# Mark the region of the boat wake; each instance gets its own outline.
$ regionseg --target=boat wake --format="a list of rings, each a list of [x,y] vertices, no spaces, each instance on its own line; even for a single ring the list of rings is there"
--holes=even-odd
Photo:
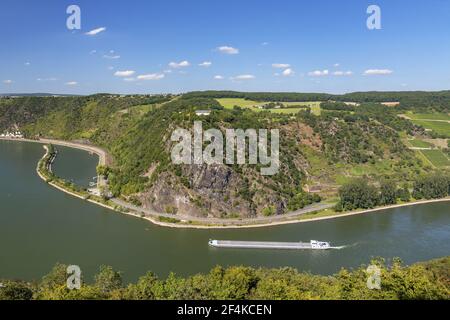
[[[331,248],[329,249],[340,250],[356,246],[357,245],[359,244],[357,243],[356,243],[349,245],[337,246],[329,247]]]
[[[344,249],[350,246],[338,246],[336,247],[329,247],[331,248],[329,249],[338,250]]]

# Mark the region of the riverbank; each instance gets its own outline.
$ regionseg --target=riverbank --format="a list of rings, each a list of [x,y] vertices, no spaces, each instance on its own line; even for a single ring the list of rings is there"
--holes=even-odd
[[[397,208],[437,202],[445,202],[450,201],[450,197],[442,199],[424,200],[364,210],[360,210],[342,213],[336,213],[331,211],[328,215],[326,211],[332,208],[335,204],[321,204],[285,214],[280,216],[245,219],[198,218],[189,216],[165,214],[138,207],[118,199],[112,199],[108,201],[102,202],[83,195],[78,194],[62,186],[50,181],[40,172],[38,163],[37,172],[39,177],[55,188],[70,195],[89,202],[120,213],[147,220],[154,224],[165,227],[178,228],[211,229],[225,229],[258,228],[281,225],[302,223],[341,218],[351,216],[382,211]],[[47,157],[49,151],[46,145],[50,144],[64,146],[82,150],[94,153],[99,156],[99,164],[105,164],[108,157],[106,151],[97,147],[71,142],[49,139],[34,140],[22,139],[0,139],[4,140],[22,142],[31,142],[45,144],[46,153],[39,163]],[[318,215],[315,217],[311,217],[305,218],[309,215]]]

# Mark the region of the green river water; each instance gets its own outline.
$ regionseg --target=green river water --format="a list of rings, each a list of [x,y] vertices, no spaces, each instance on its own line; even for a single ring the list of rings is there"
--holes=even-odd
[[[120,214],[73,197],[47,185],[36,174],[36,164],[45,152],[41,144],[0,141],[0,278],[33,280],[42,278],[57,262],[80,265],[86,279],[90,281],[101,264],[110,265],[123,272],[125,281],[133,281],[150,270],[163,277],[171,271],[181,275],[189,275],[207,271],[216,265],[243,265],[273,267],[289,266],[319,274],[331,274],[343,267],[351,268],[368,263],[372,257],[381,256],[387,258],[399,257],[406,263],[410,263],[450,255],[450,202],[430,204],[386,210],[381,212],[324,221],[251,229],[211,230],[175,229],[156,226],[147,221]],[[272,241],[308,241],[312,239],[329,241],[336,246],[348,246],[341,250],[323,251],[238,250],[209,248],[208,239]],[[54,173],[82,185],[87,186],[94,176],[98,158],[86,152],[57,146],[59,153],[54,166]]]

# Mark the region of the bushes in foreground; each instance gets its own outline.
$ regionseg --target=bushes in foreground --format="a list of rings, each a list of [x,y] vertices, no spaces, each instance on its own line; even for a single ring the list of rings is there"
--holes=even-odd
[[[269,269],[262,268],[258,269],[243,266],[226,268],[216,267],[206,274],[199,274],[187,278],[179,277],[172,273],[165,279],[159,279],[154,273],[148,273],[135,283],[124,286],[120,272],[115,271],[110,267],[102,267],[93,284],[83,284],[80,290],[68,290],[66,286],[66,266],[59,264],[38,283],[33,284],[20,281],[3,281],[3,285],[0,289],[0,300],[33,300],[112,299],[145,300],[176,300],[180,299],[199,300],[217,299],[222,300],[247,300],[258,299],[263,300],[350,299],[450,299],[449,271],[450,267],[450,257],[440,259],[407,267],[402,266],[400,261],[394,260],[389,268],[381,258],[371,262],[381,269],[381,290],[370,290],[367,286],[368,274],[364,266],[351,271],[343,269],[333,276],[322,276],[299,272],[291,268]]]

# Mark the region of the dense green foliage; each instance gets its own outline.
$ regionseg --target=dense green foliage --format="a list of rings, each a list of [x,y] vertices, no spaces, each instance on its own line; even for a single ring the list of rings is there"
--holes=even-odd
[[[212,98],[240,98],[248,100],[261,101],[284,102],[311,101],[325,101],[330,99],[331,95],[327,94],[317,93],[284,93],[262,92],[245,92],[223,91],[203,91],[201,92],[191,92],[186,94],[185,97],[189,98],[193,97]]]
[[[79,138],[83,137],[83,133],[96,129],[102,125],[104,121],[108,121],[108,117],[116,112],[136,105],[160,103],[169,100],[171,96],[119,96],[98,94],[98,95],[78,97],[29,97],[9,99],[0,99],[0,131],[8,129],[14,124],[22,128],[34,125],[28,129],[28,135],[33,136],[41,133],[45,135],[51,133],[55,136],[68,139]]]
[[[379,201],[380,205],[389,205],[396,204],[399,193],[396,183],[392,181],[383,180],[380,184],[380,197]]]
[[[368,111],[364,110],[352,115],[340,115],[326,113],[320,117],[315,116],[307,112],[300,112],[297,117],[313,128],[321,137],[323,143],[323,150],[326,156],[333,162],[362,163],[373,162],[377,159],[382,159],[390,156],[413,161],[414,156],[409,152],[400,139],[398,133],[387,124],[383,124],[372,116],[367,115]],[[382,109],[377,112],[372,112],[382,118],[384,113]],[[384,118],[382,122],[388,122],[388,118]]]
[[[111,190],[115,195],[122,194],[132,194],[143,190],[147,184],[147,186],[153,182],[149,177],[143,177],[143,174],[154,164],[158,165],[152,178],[156,178],[159,173],[171,169],[176,169],[171,165],[170,152],[166,145],[168,140],[170,140],[169,131],[170,128],[174,129],[181,125],[183,121],[193,120],[195,116],[194,111],[198,109],[210,108],[212,106],[221,107],[216,100],[200,98],[198,99],[178,99],[165,104],[163,108],[156,108],[148,113],[115,141],[110,149],[117,163],[117,168],[110,176]]]
[[[29,283],[21,281],[2,281],[3,285],[0,289],[0,300],[70,300],[115,299],[138,300],[177,300],[181,299],[196,300],[290,300],[335,299],[349,300],[362,299],[401,299],[406,300],[429,299],[450,299],[449,271],[450,267],[450,257],[419,264],[404,267],[397,258],[387,267],[383,259],[377,259],[371,262],[381,268],[381,290],[369,290],[367,285],[368,274],[364,265],[352,271],[343,269],[333,276],[321,276],[303,273],[291,268],[272,269],[244,267],[230,267],[226,269],[217,266],[207,274],[198,274],[187,278],[179,277],[172,273],[165,279],[160,279],[154,274],[149,272],[135,283],[124,286],[120,273],[109,267],[102,266],[93,284],[83,283],[81,290],[68,290],[66,286],[66,266],[59,264],[38,283]]]
[[[348,183],[341,187],[339,191],[340,201],[337,207],[337,211],[346,210],[352,210],[360,208],[363,209],[373,208],[379,204],[379,198],[378,191],[376,187],[368,184],[367,180],[360,178],[361,179],[356,179]]]
[[[320,106],[322,110],[344,111],[348,111],[352,112],[358,109],[357,107],[352,105],[348,105],[342,102],[322,102]]]
[[[342,186],[339,191],[340,201],[336,207],[337,211],[374,208],[379,205],[387,205],[396,204],[398,199],[402,201],[409,201],[411,197],[410,191],[406,185],[400,187],[393,181],[384,180],[380,182],[380,186],[377,187],[368,183],[367,179],[361,178],[352,181]],[[444,198],[450,195],[450,174],[429,174],[431,175],[420,176],[415,179],[412,196],[417,200],[424,199],[435,199]]]
[[[419,177],[414,184],[413,197],[417,199],[433,199],[442,198],[450,195],[450,176],[443,174],[435,174],[427,176]]]

